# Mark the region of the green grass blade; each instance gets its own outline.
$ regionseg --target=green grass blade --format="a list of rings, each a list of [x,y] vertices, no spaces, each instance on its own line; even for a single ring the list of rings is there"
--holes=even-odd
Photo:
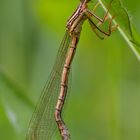
[[[99,0],[100,3],[105,11],[107,11],[110,1],[111,3],[111,7],[109,11],[109,15],[112,17],[113,16],[115,16],[115,19],[113,20],[114,24],[118,24],[119,25],[118,29],[120,33],[125,40],[128,44],[131,49],[138,59],[140,62],[140,36],[136,29],[135,28],[130,17],[128,12],[120,0]]]

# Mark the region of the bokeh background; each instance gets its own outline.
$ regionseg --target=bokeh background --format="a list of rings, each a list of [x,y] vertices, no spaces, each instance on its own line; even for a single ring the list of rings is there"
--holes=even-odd
[[[48,77],[54,63],[58,48],[64,34],[67,19],[72,13],[78,4],[80,0],[60,0],[62,1],[54,0],[1,0],[0,3],[0,140],[25,140],[25,137],[30,119],[38,99]],[[73,62],[72,70],[71,87],[65,112],[65,120],[71,133],[72,140],[140,140],[140,63],[126,43],[120,35],[118,31],[114,32],[112,36],[102,41],[92,32],[90,26],[85,22],[75,58]],[[139,0],[124,0],[123,2],[131,15],[138,31],[140,31],[140,4]]]

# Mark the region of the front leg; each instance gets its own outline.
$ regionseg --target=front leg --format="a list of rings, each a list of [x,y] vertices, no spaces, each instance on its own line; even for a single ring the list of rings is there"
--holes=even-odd
[[[107,17],[108,19],[108,14],[111,7],[111,5],[113,1],[113,0],[109,3],[109,5],[105,14],[103,18],[101,18],[95,14],[95,12],[98,6],[99,7],[100,6],[100,2],[97,2],[97,3],[94,7],[92,11],[91,11],[88,9],[86,9],[86,14],[90,15],[91,17],[95,17],[99,22],[104,23],[106,19]]]
[[[118,26],[119,25],[113,25],[112,27],[112,24],[114,17],[111,18],[109,23],[108,30],[107,32],[106,32],[99,28],[100,25],[102,24],[104,24],[100,22],[96,24],[94,22],[89,15],[88,17],[87,17],[91,27],[93,30],[94,32],[95,30],[96,29],[102,33],[107,36],[110,36],[112,32],[116,30]],[[95,32],[96,34],[98,33],[96,32]],[[107,20],[107,19],[106,18],[106,20]],[[99,35],[98,34],[98,36],[99,36]]]

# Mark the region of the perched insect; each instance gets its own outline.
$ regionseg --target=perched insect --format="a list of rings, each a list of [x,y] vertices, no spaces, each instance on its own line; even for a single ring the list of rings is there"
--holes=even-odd
[[[88,2],[92,1],[90,0],[80,0],[80,4],[70,18],[68,19],[66,27],[66,32],[58,52],[55,64],[51,73],[49,80],[44,89],[41,97],[34,113],[30,122],[28,131],[27,136],[27,140],[51,140],[56,128],[57,125],[62,139],[63,140],[67,140],[70,138],[70,134],[62,118],[61,113],[64,105],[68,87],[68,78],[70,70],[70,68],[76,49],[79,40],[82,27],[83,24],[85,20],[88,20],[91,27],[98,37],[103,38],[97,33],[99,32],[106,36],[110,36],[112,31],[114,31],[117,27],[117,25],[112,26],[112,22],[113,18],[109,18],[108,13],[111,4],[110,2],[108,10],[105,14],[103,19],[97,16],[94,12],[89,10],[88,7]],[[106,32],[99,28],[100,25],[104,23],[107,19],[108,19],[110,20],[108,28],[108,32]],[[93,23],[95,22],[91,19],[94,17],[97,21],[98,19],[98,23]],[[98,7],[99,3],[98,3],[94,6],[94,10]]]

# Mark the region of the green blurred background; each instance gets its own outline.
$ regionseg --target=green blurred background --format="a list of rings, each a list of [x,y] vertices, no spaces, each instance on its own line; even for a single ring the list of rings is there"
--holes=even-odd
[[[72,13],[78,4],[80,0],[52,0],[1,0],[0,3],[0,140],[25,140],[25,137],[29,121],[41,92],[54,63],[57,51],[65,31],[65,26],[67,19]],[[114,32],[112,36],[102,41],[91,31],[91,29],[87,23],[85,23],[83,29],[81,37],[73,64],[71,86],[70,94],[65,112],[65,120],[71,133],[72,140],[140,140],[140,64],[135,56],[121,36],[118,31]],[[139,0],[127,0],[122,1],[129,11],[138,30],[140,31],[140,9],[140,4]]]

